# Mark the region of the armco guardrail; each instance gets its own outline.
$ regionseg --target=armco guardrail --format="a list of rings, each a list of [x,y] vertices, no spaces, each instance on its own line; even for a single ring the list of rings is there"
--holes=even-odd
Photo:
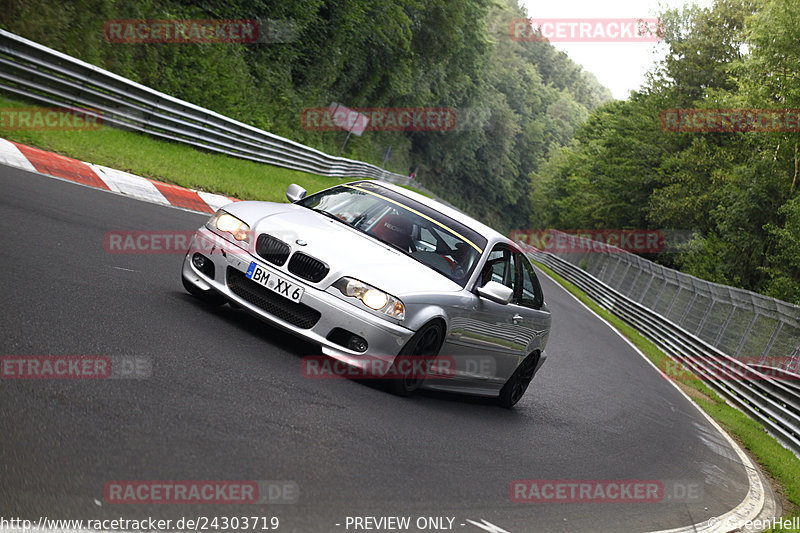
[[[370,178],[400,184],[409,184],[409,177],[389,172],[367,163],[334,156],[259,129],[157,91],[4,30],[0,30],[0,91],[34,100],[43,104],[85,108],[81,111],[94,110],[104,123],[146,133],[161,138],[194,146],[201,149],[268,164],[333,177]]]
[[[707,281],[663,266],[613,246],[550,229],[550,236],[565,242],[575,242],[576,246],[567,253],[557,252],[559,256],[636,302],[664,317],[722,352],[738,359],[776,367],[789,373],[800,374],[800,307],[795,305],[749,291]]]
[[[580,288],[603,307],[638,330],[671,357],[691,370],[725,398],[758,421],[769,431],[796,453],[800,455],[800,390],[797,386],[797,375],[781,371],[777,376],[771,368],[758,365],[749,365],[722,352],[670,320],[626,296],[570,262],[553,254],[526,247],[531,258],[545,265]]]

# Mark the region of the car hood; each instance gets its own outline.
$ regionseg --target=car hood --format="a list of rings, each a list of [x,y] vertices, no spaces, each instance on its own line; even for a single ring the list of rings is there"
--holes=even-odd
[[[256,236],[266,232],[290,245],[292,252],[301,251],[328,264],[331,272],[318,284],[326,287],[344,276],[353,277],[398,297],[419,292],[451,292],[461,290],[459,285],[428,267],[397,250],[350,227],[344,223],[327,217],[302,206],[264,202],[239,202],[223,208],[228,212],[248,223]]]

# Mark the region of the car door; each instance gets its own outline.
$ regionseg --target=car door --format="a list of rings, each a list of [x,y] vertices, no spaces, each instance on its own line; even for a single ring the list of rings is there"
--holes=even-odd
[[[521,256],[504,243],[495,246],[488,255],[475,289],[491,280],[507,286],[513,290],[512,303],[502,304],[480,297],[473,289],[472,302],[467,312],[451,319],[451,335],[447,342],[452,346],[456,367],[456,378],[470,380],[478,387],[499,388],[508,378],[525,355],[530,336],[528,324],[532,323],[531,309],[517,305],[523,292],[520,260]]]
[[[519,281],[513,303],[515,310],[515,322],[518,328],[518,333],[521,342],[526,344],[524,351],[526,355],[537,349],[543,349],[550,331],[551,317],[549,311],[544,303],[544,299],[542,289],[533,267],[529,260],[522,253],[515,251]]]

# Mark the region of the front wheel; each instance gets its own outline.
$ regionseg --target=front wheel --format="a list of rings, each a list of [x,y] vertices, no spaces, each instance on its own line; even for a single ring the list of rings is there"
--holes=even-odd
[[[499,397],[499,402],[501,406],[509,409],[518,403],[525,393],[534,375],[538,363],[539,357],[538,352],[530,355],[517,367],[512,375],[502,388]]]
[[[409,396],[418,388],[424,378],[420,373],[419,368],[423,365],[419,364],[421,360],[433,359],[439,353],[444,337],[444,324],[438,321],[434,321],[423,326],[405,345],[393,362],[390,372],[396,373],[399,377],[389,382],[390,390],[395,394],[401,396]]]

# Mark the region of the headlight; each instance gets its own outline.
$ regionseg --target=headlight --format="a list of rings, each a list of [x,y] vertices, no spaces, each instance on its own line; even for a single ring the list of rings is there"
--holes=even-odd
[[[243,241],[249,244],[250,227],[245,223],[239,219],[221,210],[219,210],[209,221],[209,225],[223,232],[226,232],[230,234],[238,241]]]
[[[366,306],[383,313],[393,318],[400,320],[404,319],[405,312],[403,303],[397,298],[358,280],[352,278],[344,277],[337,281],[333,286],[340,290],[344,295],[360,299]]]

